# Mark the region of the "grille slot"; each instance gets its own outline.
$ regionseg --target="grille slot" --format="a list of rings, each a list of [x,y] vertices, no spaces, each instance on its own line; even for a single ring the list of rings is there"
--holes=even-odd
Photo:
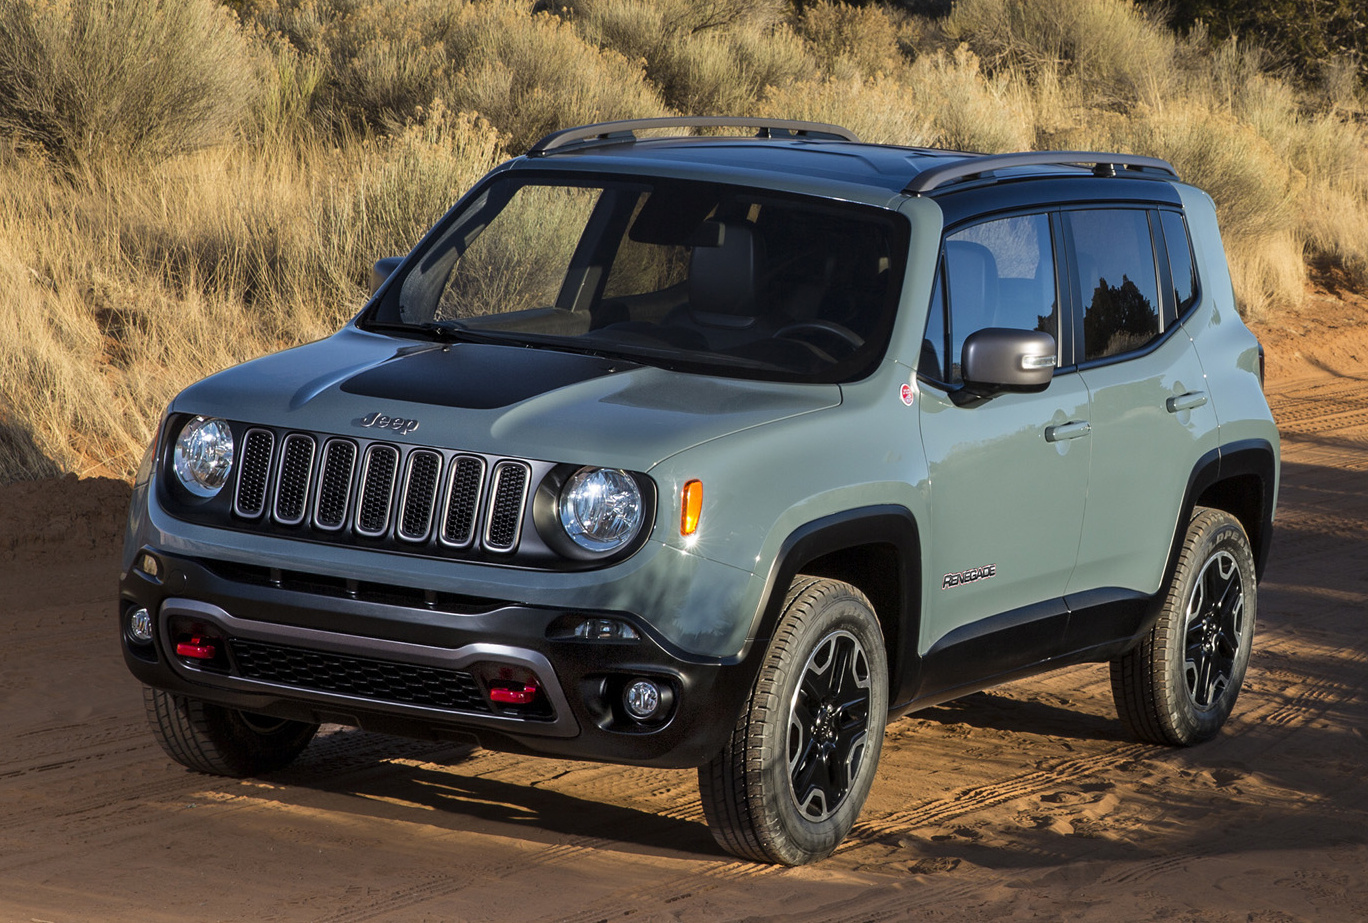
[[[388,528],[398,466],[399,454],[397,449],[388,445],[372,445],[366,453],[356,517],[356,532],[369,537],[382,537]]]
[[[527,466],[520,462],[505,460],[495,465],[492,478],[491,499],[485,528],[484,545],[488,550],[496,552],[511,552],[516,548],[521,532],[522,518],[530,472]]]
[[[274,519],[284,525],[298,525],[304,518],[316,446],[312,437],[298,433],[287,436],[283,442],[274,508]]]
[[[397,531],[399,538],[419,543],[428,537],[436,505],[442,460],[437,453],[426,450],[415,450],[409,455]]]
[[[245,678],[302,689],[353,696],[375,701],[399,703],[445,709],[488,713],[490,709],[472,675],[463,671],[355,657],[314,650],[233,638],[230,643],[239,674]]]
[[[482,459],[470,456],[460,456],[454,460],[449,476],[440,538],[443,543],[458,548],[467,547],[473,542],[481,492],[485,471],[485,464]]]
[[[261,516],[265,508],[270,466],[275,440],[271,432],[254,428],[246,433],[233,510],[238,516],[251,519]]]
[[[350,502],[352,480],[357,458],[357,446],[348,440],[331,439],[325,444],[314,517],[314,523],[317,528],[333,531],[341,529],[345,524]]]

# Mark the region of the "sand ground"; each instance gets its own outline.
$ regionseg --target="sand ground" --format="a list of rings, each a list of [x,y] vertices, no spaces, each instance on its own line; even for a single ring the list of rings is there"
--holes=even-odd
[[[693,773],[519,758],[460,746],[402,741],[331,726],[290,769],[258,780],[228,780],[189,773],[163,756],[144,723],[140,689],[122,665],[113,621],[119,538],[129,489],[119,481],[69,479],[0,488],[0,921],[285,921],[1028,920],[1319,923],[1368,920],[1368,365],[1368,326],[1344,318],[1368,316],[1323,290],[1301,310],[1259,330],[1269,350],[1270,399],[1284,435],[1284,476],[1273,557],[1261,589],[1258,638],[1244,693],[1224,734],[1199,748],[1173,750],[1130,742],[1114,714],[1105,665],[1075,667],[916,714],[890,724],[876,786],[853,836],[833,858],[790,871],[733,861],[716,848],[703,823]]]

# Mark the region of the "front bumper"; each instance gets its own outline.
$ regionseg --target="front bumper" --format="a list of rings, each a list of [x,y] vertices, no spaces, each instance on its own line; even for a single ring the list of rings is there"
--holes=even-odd
[[[473,737],[490,749],[611,762],[672,767],[700,766],[722,748],[752,684],[763,645],[756,645],[739,662],[696,657],[676,649],[636,613],[587,611],[465,597],[198,559],[144,546],[132,559],[120,583],[120,625],[125,659],[133,674],[148,686],[246,711],[303,721],[345,724],[402,736],[442,739]],[[635,720],[622,705],[623,689],[637,679],[649,679],[665,691],[668,709],[646,721]],[[590,640],[574,636],[572,627],[588,619],[609,619],[632,626],[635,640]],[[152,615],[152,639],[140,642],[129,630],[129,614],[141,607]],[[537,690],[529,702],[508,701],[530,685]],[[492,694],[495,687],[513,689],[513,696]]]

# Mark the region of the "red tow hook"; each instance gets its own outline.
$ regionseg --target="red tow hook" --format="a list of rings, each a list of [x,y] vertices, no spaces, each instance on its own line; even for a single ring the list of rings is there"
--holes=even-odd
[[[490,687],[489,694],[491,701],[502,704],[525,705],[532,703],[540,689],[535,685],[525,685],[522,689],[503,687]]]
[[[210,661],[216,658],[216,647],[199,636],[195,636],[188,642],[181,642],[176,645],[176,652],[178,656],[197,660]]]

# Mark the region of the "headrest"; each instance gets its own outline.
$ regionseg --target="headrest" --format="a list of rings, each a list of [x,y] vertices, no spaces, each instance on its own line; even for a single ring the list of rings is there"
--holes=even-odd
[[[970,331],[985,326],[992,326],[998,295],[998,273],[995,259],[991,251],[984,245],[969,241],[946,240],[946,249],[950,300],[957,327]]]
[[[746,322],[759,312],[757,295],[764,251],[751,226],[744,222],[727,222],[709,221],[704,223],[695,239],[704,242],[692,248],[689,279],[690,311],[706,320],[711,320],[710,315],[720,316],[713,322],[726,323]]]

